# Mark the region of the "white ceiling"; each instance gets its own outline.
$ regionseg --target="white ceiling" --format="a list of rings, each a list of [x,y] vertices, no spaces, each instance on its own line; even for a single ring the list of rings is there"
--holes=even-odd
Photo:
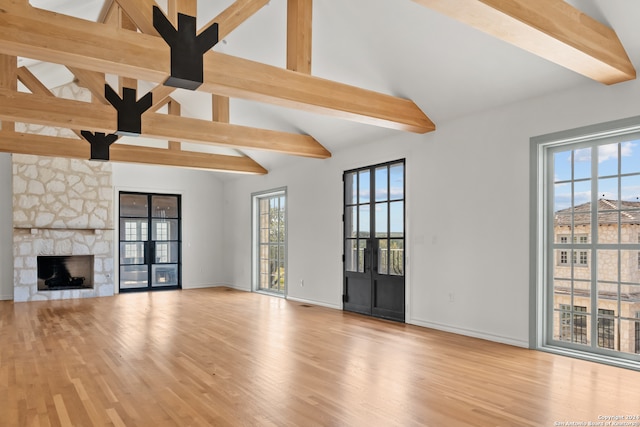
[[[315,0],[313,11],[313,42],[312,75],[380,92],[411,99],[438,125],[454,118],[583,85],[601,85],[584,77],[476,30],[408,0]],[[309,134],[334,153],[348,146],[391,136],[400,132],[238,99],[231,99],[231,123]],[[286,0],[272,1],[217,45],[215,50],[285,68],[286,36]],[[615,29],[636,69],[640,63],[640,2],[636,0],[571,0],[570,4]],[[104,0],[30,0],[34,6],[93,20],[99,15]],[[174,96],[182,105],[182,115],[210,119],[210,97],[179,90]],[[198,25],[202,26],[234,1],[230,0],[199,0]],[[261,152],[245,152],[268,169],[295,160],[295,157]],[[27,62],[49,87],[71,79],[71,75],[59,75],[50,68]],[[167,3],[158,1],[161,8]]]

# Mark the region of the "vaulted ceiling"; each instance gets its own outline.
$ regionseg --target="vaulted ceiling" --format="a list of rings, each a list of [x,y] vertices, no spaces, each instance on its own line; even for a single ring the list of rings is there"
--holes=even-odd
[[[151,0],[31,0],[0,0],[0,117],[3,121],[0,150],[86,158],[89,144],[81,138],[55,138],[10,132],[12,121],[107,133],[115,132],[116,111],[104,98],[104,85],[137,87],[139,97],[152,90],[155,105],[142,115],[142,137],[123,136],[111,148],[111,161],[135,161],[261,174],[301,156],[323,159],[349,146],[408,132],[418,136],[435,130],[438,124],[467,114],[582,85],[610,85],[634,79],[640,55],[639,2],[632,0],[550,0],[501,2],[497,0],[315,0],[309,13],[312,0],[231,0],[209,1],[165,0],[156,3],[170,19],[177,11],[197,16],[197,27],[202,29],[216,20],[220,23],[220,42],[205,57],[204,83],[197,92],[160,85],[169,74],[169,49],[152,27]],[[49,90],[75,80],[93,93],[93,104],[56,99]],[[12,55],[17,56],[14,79],[11,75]]]

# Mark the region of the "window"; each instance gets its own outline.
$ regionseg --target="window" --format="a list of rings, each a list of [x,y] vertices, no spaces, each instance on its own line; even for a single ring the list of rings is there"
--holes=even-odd
[[[577,356],[602,359],[612,363],[640,368],[640,318],[634,316],[640,312],[640,116],[632,119],[539,137],[532,139],[532,179],[536,181],[538,193],[534,199],[535,256],[535,277],[532,281],[536,296],[533,320],[536,325],[535,346],[572,352]]]
[[[286,190],[282,189],[253,195],[254,227],[253,225],[254,259],[253,290],[285,295],[286,287],[286,263],[287,245],[286,220],[287,216],[286,209]]]

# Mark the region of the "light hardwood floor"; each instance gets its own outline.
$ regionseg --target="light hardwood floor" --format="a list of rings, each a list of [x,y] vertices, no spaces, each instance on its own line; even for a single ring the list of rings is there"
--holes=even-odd
[[[0,426],[191,426],[552,426],[567,422],[599,422],[598,416],[640,415],[640,372],[611,367],[407,325],[382,321],[325,308],[223,288],[121,295],[108,298],[22,303],[0,302]]]

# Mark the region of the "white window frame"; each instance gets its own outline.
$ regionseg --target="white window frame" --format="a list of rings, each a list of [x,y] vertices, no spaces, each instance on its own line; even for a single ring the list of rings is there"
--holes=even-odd
[[[289,199],[288,201],[287,187],[283,187],[270,190],[251,194],[252,214],[252,234],[251,250],[252,254],[252,291],[286,298],[288,289],[288,222],[289,214],[288,209]],[[276,196],[283,196],[285,200],[285,218],[284,259],[284,290],[282,293],[276,292],[271,292],[261,289],[259,284],[260,276],[260,247],[259,204],[260,200],[267,198],[275,197]]]
[[[554,245],[553,223],[552,216],[553,204],[548,200],[547,191],[550,182],[554,181],[548,162],[554,147],[564,147],[565,150],[591,146],[595,144],[621,142],[631,139],[640,139],[640,116],[531,138],[531,179],[530,183],[531,207],[531,216],[530,239],[531,244],[530,261],[531,270],[530,291],[530,347],[541,350],[636,370],[640,370],[640,356],[622,352],[612,355],[610,351],[592,346],[586,349],[572,343],[560,346],[553,338],[553,293],[548,284],[553,283],[552,276],[554,266],[559,260],[554,259],[554,251],[549,249]],[[586,250],[590,251],[589,268],[595,269],[594,261],[595,235],[585,246]],[[597,314],[592,313],[591,337],[597,337]],[[596,198],[594,194],[592,201]]]

